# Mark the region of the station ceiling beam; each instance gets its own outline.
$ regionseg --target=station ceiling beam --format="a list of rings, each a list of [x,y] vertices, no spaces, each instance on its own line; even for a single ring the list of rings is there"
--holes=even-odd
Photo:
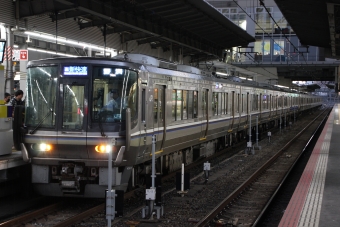
[[[256,40],[242,29],[226,18],[203,0],[183,0],[179,1],[167,0],[118,0],[106,1],[84,0],[17,0],[19,5],[19,18],[26,18],[43,14],[51,14],[52,21],[58,19],[64,19],[78,17],[88,22],[78,24],[80,29],[95,26],[109,25],[107,34],[118,33],[128,31],[132,34],[126,37],[127,41],[146,39],[150,37],[159,37],[164,42],[168,42],[182,47],[191,49],[197,53],[201,53],[217,57],[221,57],[223,50],[236,46],[245,46]],[[53,15],[57,12],[59,13],[57,18]]]

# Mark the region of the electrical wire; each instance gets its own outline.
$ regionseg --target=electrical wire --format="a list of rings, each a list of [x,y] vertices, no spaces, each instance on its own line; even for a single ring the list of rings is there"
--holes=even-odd
[[[249,57],[247,58],[251,60],[255,63],[257,63],[257,62],[254,58],[253,56],[249,55],[249,56],[245,54],[246,57]],[[278,76],[273,73],[269,71],[263,67],[261,67],[262,69],[270,74],[275,75],[273,76]]]
[[[248,14],[235,0],[232,1],[249,17],[263,32],[264,33],[272,40],[273,40],[273,42],[277,44],[283,52],[287,53],[285,54],[288,60],[289,55],[288,51],[284,50],[270,35],[270,34],[265,31],[251,16],[251,15]],[[296,61],[295,61],[296,63],[298,62]],[[288,62],[287,63],[288,65]]]
[[[282,33],[282,29],[281,28],[277,23],[271,14],[268,9],[265,5],[263,1],[264,0],[259,0],[260,4],[260,6],[262,6],[266,11],[275,24],[280,30],[282,34],[286,39],[293,47],[294,48],[294,52],[295,50],[299,53],[300,53],[297,47],[295,47],[295,46],[288,38],[284,33]],[[306,64],[307,64],[306,60],[302,52],[302,56]]]

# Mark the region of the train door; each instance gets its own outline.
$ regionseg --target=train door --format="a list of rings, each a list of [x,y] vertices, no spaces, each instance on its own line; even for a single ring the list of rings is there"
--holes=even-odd
[[[202,89],[202,100],[201,98],[202,104],[201,102],[202,108],[202,116],[201,133],[200,138],[201,140],[206,139],[207,134],[208,130],[209,118],[208,112],[209,114],[208,101],[208,94],[209,90],[207,89]]]
[[[165,113],[165,86],[155,85],[154,88],[154,92],[153,96],[154,98],[153,111],[154,127],[154,131],[157,136],[156,148],[156,152],[161,150],[163,149],[166,137]]]
[[[71,158],[88,158],[88,155],[86,147],[87,119],[88,113],[88,79],[68,78],[61,78],[60,81],[60,87],[59,87],[61,103],[59,105],[60,109],[58,129],[58,146],[60,149],[60,156],[66,155]]]

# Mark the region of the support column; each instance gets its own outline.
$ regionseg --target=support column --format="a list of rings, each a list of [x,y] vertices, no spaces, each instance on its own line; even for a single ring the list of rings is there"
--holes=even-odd
[[[5,76],[6,80],[5,87],[5,92],[7,92],[11,94],[13,94],[14,88],[14,78],[13,67],[13,63],[12,58],[9,58],[5,63]],[[12,32],[10,27],[9,26],[6,28],[7,38],[6,36],[7,43],[7,47],[10,47],[11,52],[13,49],[14,39],[14,35]]]

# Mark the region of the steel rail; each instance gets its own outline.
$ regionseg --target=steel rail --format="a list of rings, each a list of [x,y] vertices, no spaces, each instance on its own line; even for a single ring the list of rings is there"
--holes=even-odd
[[[91,217],[91,216],[100,212],[104,210],[105,208],[105,203],[104,203],[97,206],[87,210],[81,213],[71,217],[53,226],[56,227],[66,227],[79,222],[87,218]]]
[[[248,187],[269,167],[273,164],[276,160],[292,143],[293,142],[303,134],[305,130],[306,130],[326,111],[326,109],[315,118],[307,125],[292,139],[271,158],[256,171],[241,185],[236,189],[227,197],[219,204],[209,213],[196,224],[195,227],[200,227],[204,226],[210,222],[212,220],[229,204],[234,200]]]
[[[277,195],[279,191],[288,177],[291,173],[296,164],[299,160],[300,158],[305,152],[307,148],[310,144],[313,139],[319,131],[322,131],[323,127],[322,127],[327,121],[327,120],[332,109],[331,108],[326,116],[325,116],[312,135],[302,151],[298,156],[281,181],[278,187],[275,191],[262,210],[260,214],[252,225],[252,227],[254,227],[258,225],[263,216],[267,210],[269,206]]]
[[[44,215],[47,213],[53,212],[54,211],[60,207],[62,206],[63,202],[58,202],[60,203],[53,204],[35,211],[29,213],[15,218],[5,222],[1,223],[0,222],[0,227],[10,227],[22,225],[24,223],[28,222]]]

